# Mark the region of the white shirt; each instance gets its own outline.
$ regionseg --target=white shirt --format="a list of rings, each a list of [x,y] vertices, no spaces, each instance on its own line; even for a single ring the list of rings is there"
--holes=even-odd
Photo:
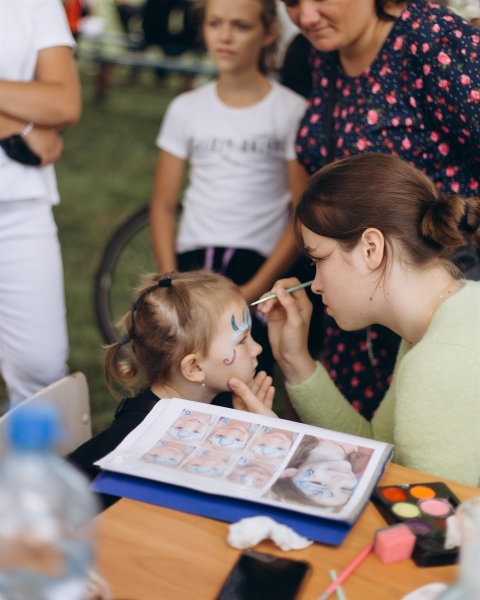
[[[183,211],[176,243],[178,253],[211,246],[252,249],[265,256],[272,252],[286,228],[291,197],[286,162],[296,159],[294,143],[299,122],[306,109],[306,99],[271,80],[272,89],[260,102],[245,108],[233,108],[224,104],[217,95],[216,82],[212,82],[196,90],[182,94],[173,100],[168,109],[156,141],[158,147],[175,156],[190,161],[190,182],[183,199]]]
[[[0,79],[5,80],[29,82],[33,80],[39,51],[48,47],[61,46],[73,47],[75,43],[70,31],[64,8],[60,0],[0,0]],[[9,159],[0,147],[0,201],[42,199],[53,204],[58,203],[59,198],[53,164],[42,168],[27,166]]]

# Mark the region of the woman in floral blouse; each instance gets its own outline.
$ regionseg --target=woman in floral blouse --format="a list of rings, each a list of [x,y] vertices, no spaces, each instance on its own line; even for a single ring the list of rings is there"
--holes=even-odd
[[[425,172],[442,191],[458,193],[466,197],[478,195],[480,182],[480,31],[447,9],[421,0],[406,2],[380,0],[286,0],[287,10],[292,20],[311,43],[312,91],[307,111],[300,127],[297,140],[297,156],[309,173],[314,173],[328,162],[325,129],[325,116],[330,77],[336,81],[333,114],[333,160],[364,152],[379,152],[399,155]],[[326,323],[323,362],[337,386],[357,410],[370,420],[390,383],[398,343],[383,329],[376,326],[356,332],[343,332],[329,316]]]

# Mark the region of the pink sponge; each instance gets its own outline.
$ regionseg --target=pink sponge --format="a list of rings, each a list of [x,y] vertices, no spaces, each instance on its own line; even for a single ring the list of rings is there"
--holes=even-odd
[[[411,557],[415,543],[416,537],[405,524],[397,524],[377,531],[375,536],[374,547],[374,552],[383,563],[392,563],[405,560]]]

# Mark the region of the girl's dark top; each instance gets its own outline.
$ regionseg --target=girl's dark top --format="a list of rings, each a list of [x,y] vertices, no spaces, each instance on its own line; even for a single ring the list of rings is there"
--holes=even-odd
[[[336,83],[336,99],[334,111],[335,160],[364,152],[382,152],[401,156],[422,170],[445,192],[454,192],[466,196],[475,196],[480,194],[480,83],[479,55],[480,32],[447,8],[421,1],[408,3],[396,21],[381,50],[371,66],[360,76],[349,78],[337,64]],[[383,328],[372,326],[372,347],[375,365],[373,369],[368,356],[365,331],[345,332],[339,329],[333,319],[326,317],[322,360],[337,386],[356,409],[370,420],[389,386],[399,339]],[[327,163],[324,116],[329,77],[333,69],[333,55],[312,49],[309,55],[312,72],[312,91],[306,113],[299,127],[296,149],[299,160],[312,175]]]

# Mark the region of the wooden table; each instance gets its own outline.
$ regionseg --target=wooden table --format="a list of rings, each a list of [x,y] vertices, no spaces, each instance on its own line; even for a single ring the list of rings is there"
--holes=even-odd
[[[123,499],[99,516],[98,565],[100,573],[110,583],[115,600],[214,600],[240,552],[227,545],[228,523],[217,521],[143,503]],[[398,600],[407,593],[427,583],[438,582],[451,583],[456,577],[456,566],[419,568],[410,560],[390,565],[383,565],[372,553],[342,585],[348,600]],[[338,548],[316,543],[304,550],[284,553],[271,542],[261,542],[255,550],[310,562],[312,570],[299,596],[299,600],[315,600],[330,582],[328,571],[335,568],[338,573],[372,540],[375,530],[385,526],[385,521],[370,501],[366,508],[343,543]],[[439,478],[390,464],[381,480],[380,485],[437,481]],[[479,489],[446,481],[461,501],[480,494]]]

